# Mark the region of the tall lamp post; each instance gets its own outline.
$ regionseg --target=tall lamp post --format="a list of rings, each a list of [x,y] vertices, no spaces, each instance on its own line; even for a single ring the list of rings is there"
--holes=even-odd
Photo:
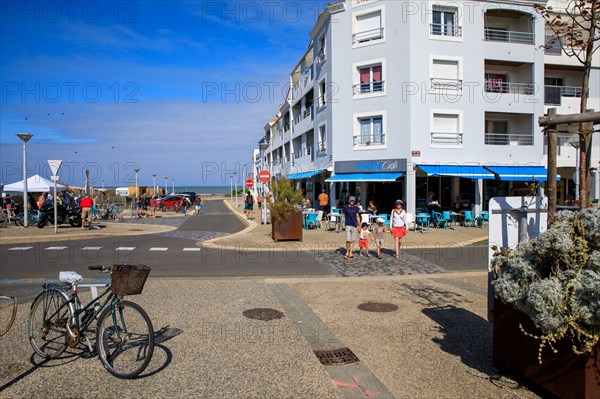
[[[156,176],[158,175],[154,174],[152,175],[153,177],[153,196],[156,196],[157,189],[156,182]]]
[[[138,173],[140,170],[139,168],[135,168],[134,170],[135,174],[135,178],[136,194],[136,201],[139,196],[138,189]]]
[[[172,182],[172,194],[175,194],[174,186],[174,182],[175,180],[173,177]]]
[[[233,172],[234,184],[235,194],[235,198],[236,210],[238,207],[238,201],[237,184],[237,180],[236,175],[237,177],[237,171],[235,171]]]
[[[168,191],[168,177],[165,177],[165,195],[167,195]]]
[[[28,133],[20,133],[15,135],[22,141],[23,145],[23,183],[24,197],[23,201],[24,211],[24,227],[28,227],[28,193],[27,176],[27,172],[26,167],[27,169],[26,152],[26,143],[30,140],[33,135]]]
[[[267,206],[268,202],[266,200],[265,184],[263,181],[261,185],[262,189],[262,223],[266,225],[267,223]],[[269,147],[269,143],[263,141],[259,142],[259,147],[261,155],[261,170],[264,170],[265,166],[265,150]]]

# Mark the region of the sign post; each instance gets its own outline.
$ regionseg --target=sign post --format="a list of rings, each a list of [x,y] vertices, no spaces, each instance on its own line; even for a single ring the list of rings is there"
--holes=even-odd
[[[48,163],[50,167],[53,174],[50,179],[54,182],[54,193],[53,197],[54,207],[54,227],[55,235],[57,232],[57,183],[59,179],[58,173],[62,164],[62,160],[49,160]]]
[[[267,208],[268,204],[267,199],[265,187],[265,184],[270,180],[271,176],[269,171],[267,170],[261,170],[258,175],[259,181],[261,182],[262,186],[262,224],[266,225],[267,223]]]

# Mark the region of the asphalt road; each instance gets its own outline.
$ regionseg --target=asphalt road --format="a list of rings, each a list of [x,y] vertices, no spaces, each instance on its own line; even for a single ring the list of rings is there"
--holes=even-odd
[[[188,217],[175,231],[166,233],[117,237],[89,240],[48,242],[42,243],[0,245],[0,294],[24,296],[32,290],[32,283],[36,291],[39,287],[39,281],[57,278],[60,271],[72,270],[91,278],[97,277],[86,268],[90,265],[124,263],[141,263],[152,267],[151,278],[163,277],[236,278],[303,276],[339,276],[340,267],[334,265],[341,256],[331,254],[297,250],[275,251],[240,248],[232,249],[200,247],[197,242],[242,230],[245,226],[227,207],[222,201],[206,201],[202,215]],[[404,250],[415,260],[421,259],[448,271],[485,270],[486,266],[487,249],[485,245],[474,245],[460,248],[439,248]],[[361,266],[361,275],[382,275],[383,271],[374,263]],[[139,222],[155,223],[151,218]],[[143,230],[143,225],[131,225]]]

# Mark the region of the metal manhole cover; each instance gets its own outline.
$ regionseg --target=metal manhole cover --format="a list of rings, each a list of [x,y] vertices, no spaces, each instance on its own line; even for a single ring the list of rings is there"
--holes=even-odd
[[[244,310],[243,315],[246,317],[252,319],[266,321],[278,319],[282,318],[286,315],[284,313],[275,309],[267,308],[256,308],[252,309]]]
[[[340,365],[359,362],[360,361],[358,358],[349,348],[345,347],[345,348],[336,349],[332,350],[315,350],[314,352],[320,362],[324,365]]]
[[[360,310],[372,312],[390,312],[398,310],[399,308],[397,305],[389,303],[366,302],[368,303],[363,303],[357,306]]]

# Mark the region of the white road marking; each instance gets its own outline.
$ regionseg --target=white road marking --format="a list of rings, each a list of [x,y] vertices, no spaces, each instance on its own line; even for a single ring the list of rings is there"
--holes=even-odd
[[[52,246],[54,247],[48,247],[44,249],[46,250],[63,250],[67,248],[67,246]]]
[[[202,249],[200,248],[183,248],[183,251],[199,251]]]
[[[136,247],[118,247],[114,250],[117,251],[132,251],[136,249]]]
[[[32,249],[34,247],[29,246],[27,247],[15,247],[7,249],[10,251],[20,251]]]
[[[166,247],[153,247],[148,250],[150,251],[166,251],[169,249]]]
[[[99,250],[103,248],[101,247],[83,247],[85,248],[81,248],[81,250]]]

